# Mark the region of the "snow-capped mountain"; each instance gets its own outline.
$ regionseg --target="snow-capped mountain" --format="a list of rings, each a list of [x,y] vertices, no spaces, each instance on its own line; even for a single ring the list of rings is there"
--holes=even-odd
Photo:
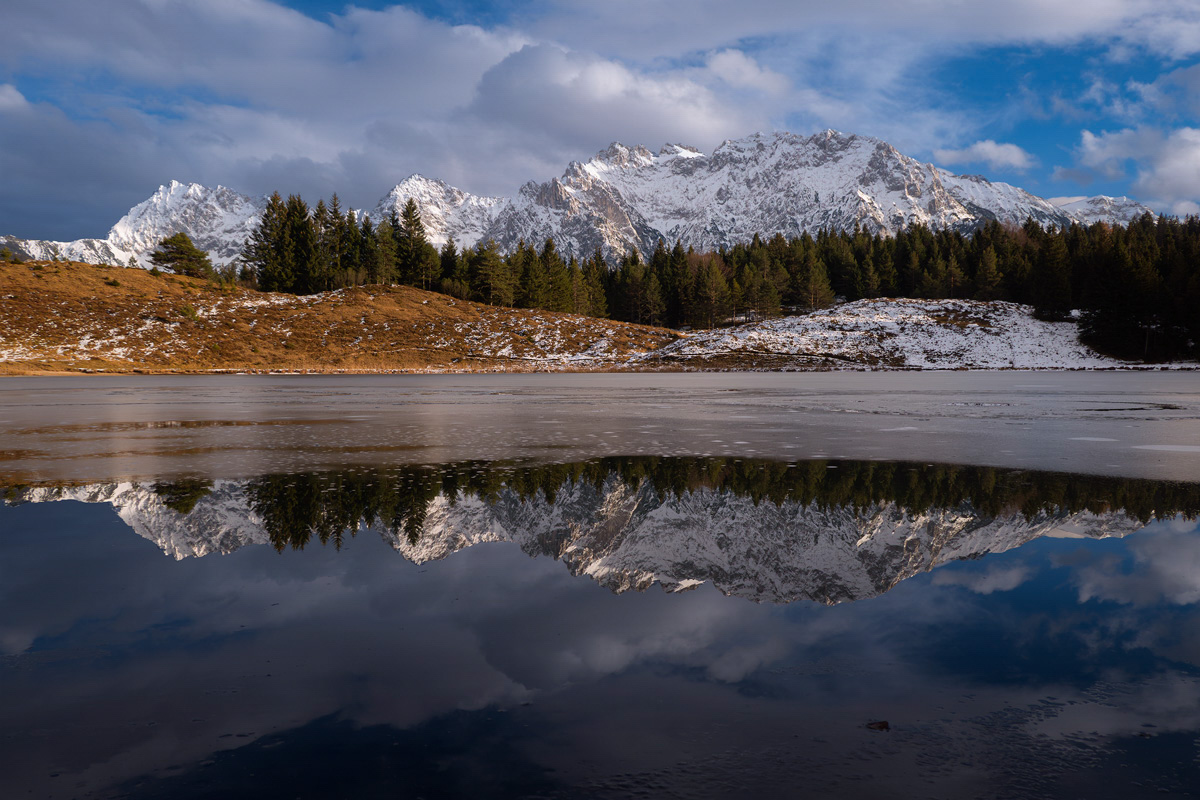
[[[676,144],[657,152],[615,144],[586,163],[572,162],[561,177],[540,185],[527,184],[510,206],[502,211],[489,234],[503,245],[547,229],[564,231],[560,248],[580,254],[600,247],[607,252],[620,252],[632,244],[647,253],[660,237],[669,243],[678,239],[703,251],[750,240],[754,234],[796,236],[805,231],[852,229],[856,225],[886,234],[918,222],[934,228],[971,228],[987,217],[982,209],[1003,220],[1031,215],[1046,223],[1066,224],[1070,218],[1047,203],[1010,187],[959,180],[969,192],[958,198],[946,173],[906,157],[882,141],[827,131],[806,139],[787,133],[759,134],[721,144],[710,156]]]
[[[237,481],[215,481],[210,491],[185,515],[173,510],[151,486],[130,482],[97,483],[63,487],[31,487],[6,496],[7,504],[52,502],[65,500],[89,503],[104,503],[112,505],[121,519],[139,535],[157,545],[166,554],[178,559],[216,553],[227,554],[245,545],[267,543],[269,538],[257,514],[250,508],[245,493],[245,483]]]
[[[64,258],[89,263],[127,264],[131,258],[143,267],[151,267],[150,255],[162,239],[181,231],[187,233],[197,247],[207,251],[215,265],[226,265],[239,254],[247,237],[257,224],[266,203],[266,198],[254,199],[222,186],[211,189],[195,183],[186,184],[173,181],[160,187],[151,197],[135,206],[114,225],[105,239],[86,239],[69,242],[56,242],[41,240],[18,240],[13,237],[0,237],[0,247],[8,247],[23,257],[34,259]]]
[[[949,509],[910,510],[889,502],[856,510],[850,507],[821,508],[816,504],[762,502],[724,490],[707,489],[660,495],[649,481],[626,482],[613,472],[600,486],[586,482],[564,484],[550,503],[540,492],[528,498],[506,489],[490,502],[473,495],[437,496],[426,506],[420,536],[412,542],[402,533],[377,531],[399,554],[416,564],[442,559],[462,549],[485,542],[511,542],[531,556],[549,556],[563,561],[573,574],[586,575],[614,591],[644,590],[656,583],[672,592],[710,582],[725,594],[776,603],[807,599],[832,604],[877,596],[908,578],[949,562],[1009,550],[1054,531],[1097,538],[1127,535],[1142,525],[1124,514],[1054,513],[1027,519],[1018,512],[988,517],[965,504]],[[19,491],[9,502],[83,501],[111,503],[125,522],[174,558],[222,553],[271,540],[240,482],[220,481],[186,515],[170,509],[151,488],[128,483],[98,484],[60,489],[36,488]]]
[[[1124,223],[1150,209],[1126,198],[1072,198],[1062,207],[1010,185],[974,176],[958,176],[905,155],[881,140],[828,130],[807,138],[781,131],[725,141],[709,155],[683,145],[667,145],[657,152],[615,143],[586,162],[572,162],[558,179],[526,183],[513,198],[479,197],[417,174],[394,187],[370,214],[376,220],[401,210],[410,197],[416,202],[432,242],[440,247],[451,235],[461,247],[492,239],[506,252],[523,240],[537,245],[551,236],[564,253],[585,256],[600,248],[608,257],[636,247],[646,253],[661,239],[705,250],[751,240],[754,234],[796,236],[805,231],[863,229],[889,234],[918,223],[937,229],[969,231],[990,220],[1019,224],[1031,218],[1046,226],[1102,221]],[[26,256],[42,258],[55,254],[84,261],[125,263],[132,256],[142,265],[160,238],[183,229],[219,263],[227,263],[239,252],[264,203],[226,189],[170,183],[119,221],[106,239],[53,243],[0,238],[0,244]]]
[[[1127,197],[1094,196],[1096,197],[1087,197],[1058,198],[1055,203],[1083,225],[1098,222],[1126,225],[1146,213],[1153,213],[1150,209],[1138,202]]]
[[[397,185],[381,199],[369,216],[376,222],[388,217],[393,213],[400,217],[409,198],[414,200],[421,214],[422,223],[430,240],[440,247],[451,236],[459,243],[473,244],[484,238],[495,219],[498,208],[506,202],[503,198],[483,197],[469,194],[438,180],[432,180],[419,175],[414,175]]]
[[[492,238],[505,251],[522,241],[538,244],[549,234],[563,251],[583,257],[600,248],[607,256],[625,252],[632,246],[649,253],[660,238],[705,250],[751,240],[754,234],[794,236],[823,229],[848,230],[858,225],[869,231],[890,234],[918,222],[934,229],[971,230],[990,220],[1019,224],[1030,218],[1044,225],[1127,221],[1149,209],[1125,198],[1090,197],[1066,210],[1014,186],[974,176],[958,176],[904,155],[884,141],[826,130],[808,138],[787,133],[759,134],[724,142],[709,155],[680,144],[667,145],[657,153],[616,143],[586,162],[572,162],[559,179],[525,184],[513,199],[479,198],[470,218],[459,222],[455,213],[470,202],[455,190],[450,203],[439,203],[425,180],[408,189],[403,183],[388,196],[393,206],[413,197],[424,216],[448,220],[435,239],[439,245],[449,233],[462,245]]]

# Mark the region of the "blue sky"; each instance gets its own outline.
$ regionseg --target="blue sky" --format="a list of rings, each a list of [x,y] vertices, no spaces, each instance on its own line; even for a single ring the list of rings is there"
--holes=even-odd
[[[774,128],[805,134],[829,128],[886,139],[907,154],[958,171],[1015,183],[1045,197],[1128,194],[1167,214],[1200,212],[1200,4],[1192,0],[998,0],[895,1],[692,0],[688,2],[529,0],[349,4],[316,0],[4,0],[0,19],[0,233],[62,239],[102,235],[128,208],[171,179],[225,185],[249,194],[298,192],[311,199],[336,191],[353,206],[371,206],[393,185],[415,171],[481,194],[511,194],[527,179],[544,180],[616,140],[656,148],[680,141],[709,151],[723,140]]]

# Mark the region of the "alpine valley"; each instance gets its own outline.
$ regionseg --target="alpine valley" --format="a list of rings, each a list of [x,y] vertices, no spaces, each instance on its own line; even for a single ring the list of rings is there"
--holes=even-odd
[[[1101,223],[1125,224],[1151,209],[1126,197],[1072,198],[1061,207],[1009,184],[956,175],[903,154],[879,139],[827,130],[806,138],[781,131],[725,141],[710,154],[672,143],[657,152],[615,143],[586,162],[571,162],[560,177],[541,183],[529,181],[511,198],[477,196],[417,174],[391,189],[368,214],[376,221],[401,210],[410,197],[416,202],[431,243],[440,246],[451,236],[460,247],[493,239],[502,251],[512,251],[521,240],[535,244],[551,236],[564,254],[586,257],[599,248],[607,258],[637,248],[648,254],[659,239],[706,251],[748,241],[756,234],[797,236],[806,231],[863,229],[888,235],[914,224],[968,232],[992,220],[1018,225],[1030,218],[1044,226]],[[149,254],[165,236],[183,231],[220,266],[236,259],[265,206],[266,198],[250,198],[224,186],[213,188],[170,181],[116,223],[105,238],[57,242],[0,236],[0,245],[29,260],[59,258],[84,262],[150,266]]]

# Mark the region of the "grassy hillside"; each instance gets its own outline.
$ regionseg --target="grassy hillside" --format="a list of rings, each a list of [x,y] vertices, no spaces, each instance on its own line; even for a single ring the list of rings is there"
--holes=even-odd
[[[605,369],[635,353],[653,350],[679,337],[670,331],[565,314],[497,308],[403,286],[370,286],[302,297],[215,286],[203,280],[133,269],[62,262],[0,263],[0,374],[94,371],[135,372],[238,370],[306,370],[321,371]]]

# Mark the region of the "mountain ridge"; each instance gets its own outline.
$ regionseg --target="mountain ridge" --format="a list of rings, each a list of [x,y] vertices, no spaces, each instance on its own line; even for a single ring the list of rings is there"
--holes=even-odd
[[[642,145],[628,146],[616,141],[587,161],[571,161],[561,175],[543,182],[527,181],[512,198],[476,195],[416,173],[391,188],[369,214],[374,221],[400,211],[411,197],[418,206],[432,243],[439,247],[451,236],[460,247],[491,239],[504,251],[553,237],[563,253],[583,257],[599,249],[609,258],[635,247],[647,254],[659,239],[707,251],[750,240],[755,234],[797,236],[806,231],[863,229],[888,235],[915,224],[968,232],[991,220],[1020,225],[1029,217],[1043,225],[1104,222],[1125,224],[1151,209],[1125,197],[1070,198],[1061,206],[1014,186],[975,175],[960,176],[903,154],[883,140],[828,130],[807,137],[785,132],[761,133],[724,141],[709,154],[682,144],[666,144],[656,153]],[[0,245],[30,259],[64,258],[90,263],[150,264],[149,255],[163,237],[182,230],[220,266],[235,260],[267,201],[220,187],[170,181],[120,219],[105,238],[57,242],[0,236]]]
[[[400,532],[360,525],[356,532],[375,531],[401,556],[415,565],[442,560],[465,548],[494,541],[514,544],[531,557],[547,556],[563,562],[573,575],[585,575],[613,592],[644,591],[657,583],[666,591],[684,591],[708,582],[725,594],[761,602],[788,603],[804,599],[831,605],[879,596],[907,579],[949,563],[1007,551],[1049,534],[1094,538],[1123,537],[1143,527],[1125,513],[1054,512],[985,514],[965,502],[952,508],[915,510],[880,501],[861,509],[796,501],[768,502],[718,489],[658,493],[648,480],[626,481],[613,473],[598,486],[585,481],[563,483],[552,501],[539,492],[530,498],[503,487],[493,501],[461,493],[453,498],[441,492],[425,505],[420,535],[413,541]],[[26,488],[5,499],[7,503],[73,501],[111,504],[125,524],[175,559],[230,553],[245,546],[272,542],[243,482],[222,480],[185,515],[170,508],[150,487],[128,482]]]

